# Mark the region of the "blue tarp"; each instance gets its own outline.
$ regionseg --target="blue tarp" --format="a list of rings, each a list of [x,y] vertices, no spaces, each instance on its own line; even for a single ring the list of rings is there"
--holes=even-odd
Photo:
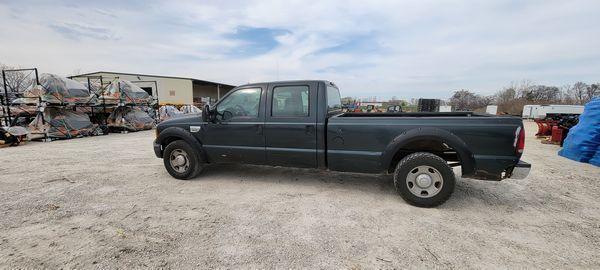
[[[586,104],[583,114],[579,118],[579,123],[570,130],[563,144],[563,149],[559,151],[559,155],[570,159],[582,162],[589,162],[600,167],[600,139],[600,97],[596,97]]]
[[[589,163],[600,167],[600,147],[599,147],[596,152],[594,156],[594,157],[591,158],[593,159],[590,159]]]

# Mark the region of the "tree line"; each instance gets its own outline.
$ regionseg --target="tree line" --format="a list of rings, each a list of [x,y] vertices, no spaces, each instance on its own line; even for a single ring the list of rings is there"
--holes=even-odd
[[[487,105],[497,105],[499,113],[511,114],[516,115],[521,113],[524,105],[562,104],[577,105],[584,105],[594,97],[600,96],[600,83],[594,83],[590,84],[582,82],[577,82],[571,85],[567,85],[559,87],[535,84],[528,80],[524,80],[519,82],[513,82],[499,91],[495,95],[485,96],[479,95],[469,90],[462,89],[454,92],[447,103],[452,106],[454,111],[476,111],[484,109]]]

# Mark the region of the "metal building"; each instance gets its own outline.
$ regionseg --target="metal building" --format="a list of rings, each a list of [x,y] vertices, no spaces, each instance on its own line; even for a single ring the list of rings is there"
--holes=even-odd
[[[161,105],[168,104],[178,105],[191,104],[200,104],[208,100],[213,103],[226,93],[236,86],[221,83],[191,78],[167,76],[142,74],[127,73],[104,71],[97,71],[99,72],[88,73],[68,77],[85,83],[89,80],[101,81],[104,86],[116,79],[128,80],[139,86],[150,94],[158,99]]]

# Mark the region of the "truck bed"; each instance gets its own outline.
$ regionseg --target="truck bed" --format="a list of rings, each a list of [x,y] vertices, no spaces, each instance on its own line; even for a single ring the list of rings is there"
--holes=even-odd
[[[515,133],[518,127],[522,127],[522,122],[520,118],[508,116],[498,116],[465,112],[431,113],[344,113],[329,118],[327,122],[326,142],[327,152],[327,165],[331,170],[365,172],[372,172],[373,168],[377,168],[380,172],[389,170],[390,162],[395,157],[389,157],[389,152],[398,151],[394,147],[407,148],[407,153],[412,144],[418,144],[421,149],[429,147],[431,151],[441,155],[449,156],[454,155],[462,167],[463,175],[467,177],[493,179],[501,180],[501,174],[518,162],[520,156],[515,154]]]

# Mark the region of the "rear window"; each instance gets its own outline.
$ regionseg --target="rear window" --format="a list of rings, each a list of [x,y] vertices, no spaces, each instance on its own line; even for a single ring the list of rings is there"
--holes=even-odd
[[[307,117],[309,114],[309,90],[308,86],[283,86],[279,87],[275,87],[273,91],[272,110],[272,117]]]
[[[328,113],[337,111],[341,110],[342,106],[341,105],[341,97],[338,89],[334,87],[331,86],[327,86],[327,104],[328,110],[327,108]]]

